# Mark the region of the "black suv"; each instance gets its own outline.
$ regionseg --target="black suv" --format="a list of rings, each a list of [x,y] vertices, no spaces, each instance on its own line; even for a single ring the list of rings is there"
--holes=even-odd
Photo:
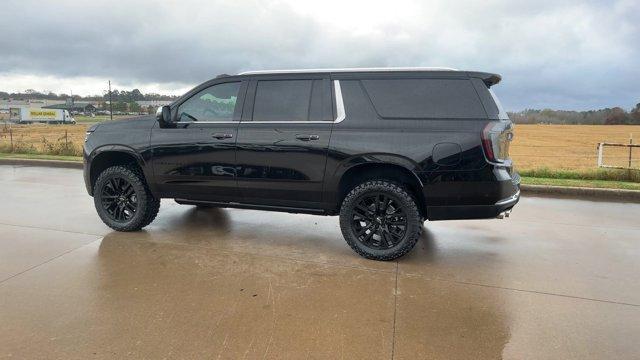
[[[228,207],[340,216],[340,226],[347,243],[359,254],[369,259],[390,260],[409,252],[420,236],[424,220],[469,219],[495,218],[507,214],[519,199],[519,176],[514,172],[508,151],[513,134],[513,126],[491,89],[502,78],[497,74],[426,68],[393,68],[389,69],[361,69],[258,71],[231,76],[222,75],[195,88],[170,105],[161,107],[155,116],[97,124],[88,130],[84,148],[84,178],[99,215],[108,226],[119,231],[138,230],[151,223],[158,213],[161,198],[172,198],[179,203],[207,207]]]

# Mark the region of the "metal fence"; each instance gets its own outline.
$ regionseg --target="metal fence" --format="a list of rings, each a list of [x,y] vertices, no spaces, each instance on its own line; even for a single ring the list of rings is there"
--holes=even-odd
[[[634,144],[631,136],[628,144],[620,143],[599,143],[597,149],[597,167],[604,168],[631,169],[640,168],[640,166],[635,164],[640,161],[640,159],[634,159],[634,149],[640,149],[640,144]],[[615,158],[618,161],[610,161]],[[614,152],[615,156],[609,154]],[[609,148],[608,152],[605,150]]]

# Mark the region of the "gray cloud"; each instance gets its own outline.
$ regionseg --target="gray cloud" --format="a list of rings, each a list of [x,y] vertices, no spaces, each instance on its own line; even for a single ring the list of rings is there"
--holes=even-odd
[[[640,3],[634,0],[610,1],[511,1],[459,2],[402,0],[378,6],[369,2],[349,6],[348,2],[322,3],[334,10],[324,12],[321,4],[277,1],[204,1],[156,2],[141,0],[124,2],[102,1],[62,1],[50,2],[10,0],[3,5],[0,32],[10,35],[0,38],[0,74],[37,75],[64,78],[84,77],[109,78],[127,86],[140,86],[150,83],[164,84],[165,88],[191,86],[222,73],[233,73],[250,69],[374,66],[446,66],[502,73],[504,80],[496,89],[507,108],[545,107],[575,109],[619,106],[630,107],[640,101],[640,26],[635,18],[640,11]]]

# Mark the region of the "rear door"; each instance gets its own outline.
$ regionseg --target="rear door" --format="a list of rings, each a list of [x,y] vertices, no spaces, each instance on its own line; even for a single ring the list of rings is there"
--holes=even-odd
[[[247,95],[242,121],[238,129],[237,156],[238,186],[244,203],[277,206],[307,208],[319,208],[322,201],[322,192],[327,152],[333,121],[331,102],[330,82],[328,76],[315,74],[307,77],[262,77],[251,81]]]
[[[202,89],[172,109],[176,122],[175,127],[161,128],[156,124],[152,131],[150,142],[154,174],[158,187],[164,196],[198,200],[223,201],[236,201],[238,196],[235,162],[237,130],[242,110],[242,103],[248,82],[236,81],[214,83]]]

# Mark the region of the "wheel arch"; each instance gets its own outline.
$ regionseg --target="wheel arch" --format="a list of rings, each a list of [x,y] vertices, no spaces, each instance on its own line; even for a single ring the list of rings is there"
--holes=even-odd
[[[353,163],[342,171],[335,178],[340,179],[336,182],[335,189],[335,197],[336,211],[338,211],[340,205],[350,190],[362,182],[375,179],[383,179],[392,181],[400,184],[407,188],[413,195],[418,203],[418,206],[425,219],[427,214],[426,200],[423,191],[423,182],[416,173],[415,168],[411,162],[405,159],[402,161],[382,161],[378,158],[377,161],[365,161]]]
[[[90,157],[89,178],[91,195],[93,195],[93,188],[100,173],[109,167],[119,165],[133,165],[139,168],[147,180],[148,176],[145,165],[144,159],[132,149],[124,146],[114,146],[112,145],[99,148],[95,150]]]

